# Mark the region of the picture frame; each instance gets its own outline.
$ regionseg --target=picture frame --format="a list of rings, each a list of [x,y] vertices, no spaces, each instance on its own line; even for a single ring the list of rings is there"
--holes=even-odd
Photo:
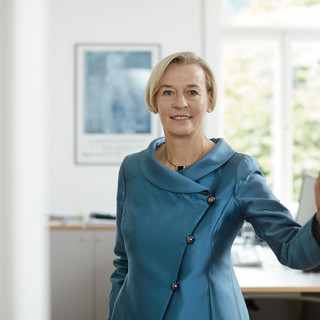
[[[81,165],[118,165],[126,155],[139,151],[147,147],[149,143],[159,135],[159,118],[149,111],[144,100],[146,84],[153,68],[160,59],[160,44],[114,44],[80,43],[74,46],[75,64],[75,163]]]

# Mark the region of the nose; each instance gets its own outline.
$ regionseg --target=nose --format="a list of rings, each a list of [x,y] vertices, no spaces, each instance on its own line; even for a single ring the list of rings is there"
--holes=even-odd
[[[174,107],[177,108],[184,108],[188,106],[188,103],[186,97],[181,93],[182,94],[177,94],[174,102]]]

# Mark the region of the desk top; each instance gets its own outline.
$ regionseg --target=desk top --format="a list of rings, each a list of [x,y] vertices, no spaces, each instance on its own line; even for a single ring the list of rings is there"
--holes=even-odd
[[[63,218],[52,221],[48,221],[48,225],[51,230],[115,230],[116,228],[116,220],[91,219],[88,220],[70,218],[66,217],[67,218]]]
[[[264,256],[264,260],[261,266],[250,267],[244,266],[234,268],[238,281],[243,293],[320,293],[320,272],[304,272],[300,270],[294,270],[280,264],[272,251],[268,247],[264,247],[263,250]]]
[[[82,225],[49,225],[49,229],[52,230],[114,230],[115,232],[116,228],[114,225],[88,225],[90,226]]]

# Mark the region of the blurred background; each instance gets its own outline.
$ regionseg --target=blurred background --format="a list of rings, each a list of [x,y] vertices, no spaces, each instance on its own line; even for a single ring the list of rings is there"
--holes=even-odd
[[[51,318],[50,251],[50,230],[47,224],[48,214],[66,217],[85,217],[88,212],[99,211],[114,215],[119,162],[106,165],[81,165],[75,161],[76,137],[75,91],[77,79],[75,55],[75,46],[80,43],[93,44],[158,44],[162,58],[176,51],[193,51],[205,58],[214,71],[218,87],[218,101],[215,111],[206,119],[206,133],[208,137],[224,137],[237,151],[256,156],[270,186],[278,198],[291,209],[294,216],[297,211],[303,173],[307,171],[315,174],[319,171],[320,147],[320,0],[124,0],[0,0],[0,245],[0,320],[45,320]]]

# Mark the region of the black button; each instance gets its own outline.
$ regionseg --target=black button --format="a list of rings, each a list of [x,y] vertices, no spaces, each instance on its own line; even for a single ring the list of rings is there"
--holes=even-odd
[[[186,242],[189,244],[193,244],[195,240],[195,238],[191,235],[186,238]]]
[[[173,283],[171,284],[171,288],[173,291],[177,291],[179,289],[179,285],[177,283]]]
[[[215,198],[213,196],[209,196],[207,199],[207,201],[209,204],[213,204],[215,202]]]

